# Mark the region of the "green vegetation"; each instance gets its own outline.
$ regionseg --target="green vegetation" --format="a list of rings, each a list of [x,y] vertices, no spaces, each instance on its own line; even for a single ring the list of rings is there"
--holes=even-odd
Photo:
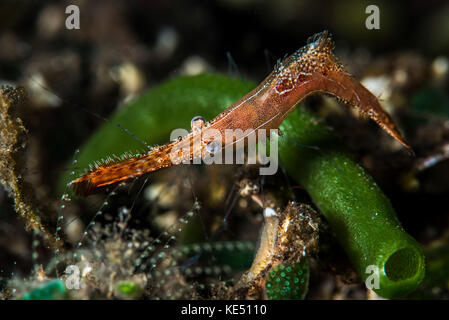
[[[309,276],[309,268],[306,260],[302,259],[301,261],[291,265],[279,265],[271,269],[267,278],[265,286],[268,299],[273,300],[298,300],[303,299],[307,293]]]

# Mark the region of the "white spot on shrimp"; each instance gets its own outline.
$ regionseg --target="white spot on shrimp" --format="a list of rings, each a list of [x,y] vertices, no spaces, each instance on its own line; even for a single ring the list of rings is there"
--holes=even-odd
[[[206,148],[209,153],[213,155],[214,154],[220,151],[220,147],[221,147],[219,142],[215,141],[210,141],[212,142],[207,143]]]
[[[191,123],[191,127],[192,131],[198,131],[202,129],[205,125],[206,124],[206,120],[202,117],[200,116],[196,116],[192,118]]]
[[[264,210],[264,217],[276,217],[277,215],[277,213],[273,208],[267,207]]]

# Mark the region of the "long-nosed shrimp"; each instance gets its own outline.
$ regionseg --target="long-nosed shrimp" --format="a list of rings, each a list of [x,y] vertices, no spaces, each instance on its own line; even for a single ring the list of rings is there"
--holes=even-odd
[[[120,182],[124,182],[145,174],[180,163],[184,163],[218,152],[209,146],[214,139],[204,139],[205,133],[212,131],[219,132],[222,140],[217,142],[221,149],[234,142],[225,140],[225,130],[234,130],[239,129],[247,135],[252,132],[262,129],[277,129],[284,119],[295,109],[296,105],[308,95],[318,92],[329,94],[334,96],[348,105],[357,108],[372,119],[391,136],[412,152],[411,148],[402,137],[390,117],[382,108],[377,98],[357,80],[345,70],[333,53],[334,44],[329,33],[325,31],[313,36],[306,45],[276,65],[273,71],[254,89],[233,104],[211,121],[206,123],[200,119],[190,133],[171,143],[154,148],[145,154],[129,158],[120,162],[99,164],[92,168],[86,173],[70,183],[77,194],[88,195]],[[182,152],[187,145],[190,152]]]

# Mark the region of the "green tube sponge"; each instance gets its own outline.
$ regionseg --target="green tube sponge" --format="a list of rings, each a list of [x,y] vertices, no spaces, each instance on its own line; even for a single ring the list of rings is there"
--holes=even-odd
[[[424,277],[425,269],[425,260],[420,246],[401,226],[390,202],[374,181],[344,148],[338,138],[325,125],[321,124],[309,113],[299,107],[281,124],[281,130],[285,135],[279,139],[279,150],[280,156],[289,174],[306,189],[319,209],[324,214],[355,268],[364,280],[370,283],[374,291],[383,297],[392,298],[405,295],[415,289]]]

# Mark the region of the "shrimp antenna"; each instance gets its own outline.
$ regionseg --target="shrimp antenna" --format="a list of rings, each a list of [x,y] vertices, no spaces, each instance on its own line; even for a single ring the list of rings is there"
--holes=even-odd
[[[59,96],[51,90],[41,83],[32,77],[29,79],[45,90],[56,97],[60,100],[68,105],[76,107],[89,114],[107,123],[109,122],[124,132],[138,142],[143,145],[148,149],[152,149],[151,148],[145,141],[141,139],[118,123],[112,120],[108,119],[104,117],[99,114],[87,109],[82,106],[75,103],[73,103]]]

